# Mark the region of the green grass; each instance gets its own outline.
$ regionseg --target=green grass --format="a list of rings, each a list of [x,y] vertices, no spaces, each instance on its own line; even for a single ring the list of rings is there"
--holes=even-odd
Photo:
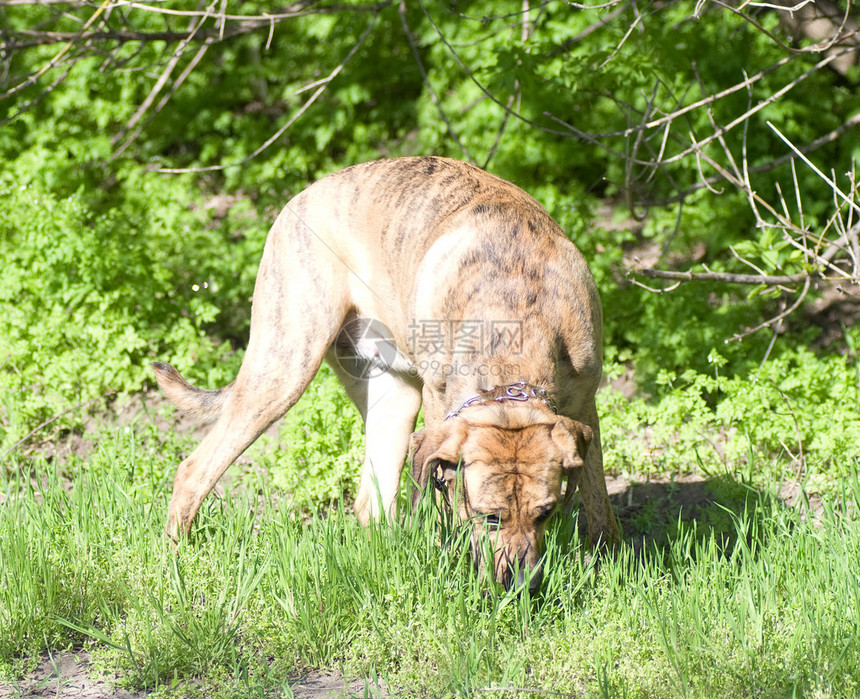
[[[815,517],[783,506],[765,493],[735,485],[721,512],[726,526],[718,530],[678,519],[665,543],[637,553],[628,545],[614,558],[595,562],[583,551],[573,522],[560,522],[549,531],[547,574],[539,598],[490,590],[472,572],[462,532],[439,520],[428,501],[416,516],[404,516],[397,525],[362,528],[341,507],[306,522],[282,507],[263,483],[224,500],[208,498],[192,538],[173,554],[160,534],[169,491],[162,466],[173,459],[170,448],[156,451],[146,437],[127,432],[106,440],[86,462],[70,462],[61,474],[44,461],[27,461],[36,477],[24,480],[13,462],[5,472],[0,523],[0,668],[12,680],[42,651],[89,647],[101,668],[117,670],[128,686],[160,690],[164,696],[241,696],[289,694],[289,685],[314,668],[330,668],[352,676],[381,679],[390,690],[405,696],[515,696],[524,688],[579,696],[622,697],[854,696],[860,689],[860,523],[852,509],[828,505]],[[856,502],[860,491],[855,474],[839,501]]]

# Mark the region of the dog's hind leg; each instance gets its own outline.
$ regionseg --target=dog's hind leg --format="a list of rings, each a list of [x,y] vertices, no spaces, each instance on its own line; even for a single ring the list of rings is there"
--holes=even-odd
[[[358,359],[349,363],[335,359],[330,354],[328,361],[345,387],[347,393],[358,408],[364,421],[365,441],[365,454],[354,509],[359,522],[365,526],[371,519],[394,515],[401,474],[405,461],[410,439],[421,404],[420,382],[409,374],[378,370]]]
[[[211,431],[189,457],[178,466],[167,519],[166,534],[174,540],[188,532],[203,500],[234,460],[274,422],[281,417],[296,403],[315,375],[345,316],[345,293],[328,260],[310,246],[295,229],[291,232],[283,229],[270,233],[255,287],[249,344],[238,375],[220,408],[220,414]],[[292,264],[299,259],[304,264]]]

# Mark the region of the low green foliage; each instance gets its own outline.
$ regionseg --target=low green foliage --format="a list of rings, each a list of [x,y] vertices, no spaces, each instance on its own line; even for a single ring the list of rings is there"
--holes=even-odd
[[[601,394],[602,429],[609,467],[625,473],[686,471],[692,468],[707,473],[741,473],[751,478],[750,470],[763,454],[778,456],[795,472],[802,462],[810,474],[828,474],[832,478],[842,479],[845,466],[860,460],[860,415],[856,410],[860,397],[856,359],[840,355],[818,356],[806,349],[794,349],[768,361],[745,376],[722,376],[723,359],[716,351],[708,356],[714,368],[710,376],[691,369],[682,372],[662,371],[656,380],[661,389],[659,397],[649,402],[640,398],[627,400],[619,392],[605,391]],[[788,474],[784,466],[768,476],[784,477]]]
[[[198,200],[188,198],[187,190],[178,182],[130,173],[106,196],[80,191],[62,199],[38,183],[13,178],[21,164],[0,173],[0,194],[6,203],[0,210],[0,263],[5,271],[0,279],[0,397],[0,446],[10,446],[46,417],[99,396],[140,389],[150,377],[148,361],[158,356],[187,369],[192,366],[209,381],[224,383],[231,380],[238,363],[228,343],[214,340],[204,331],[216,326],[220,308],[228,308],[246,267],[241,249],[229,242],[231,226],[208,228]]]
[[[302,398],[281,423],[277,442],[264,437],[252,450],[251,455],[258,466],[268,469],[274,485],[288,495],[291,507],[308,512],[332,505],[341,499],[355,494],[363,455],[363,427],[360,415],[347,396],[332,371],[325,365]]]
[[[860,588],[860,525],[853,510],[828,505],[813,519],[755,490],[724,486],[725,528],[720,532],[683,521],[668,540],[637,553],[628,546],[597,564],[582,551],[574,521],[555,523],[549,531],[545,581],[539,598],[500,592],[475,577],[462,530],[438,519],[431,499],[395,525],[362,528],[338,507],[305,523],[266,495],[244,494],[222,502],[208,500],[192,538],[174,553],[160,535],[167,489],[153,489],[120,454],[133,449],[160,459],[148,439],[131,432],[64,475],[42,465],[39,489],[5,480],[0,525],[0,662],[11,677],[35,651],[87,644],[102,668],[117,670],[127,686],[157,688],[165,696],[230,696],[269,693],[300,677],[306,668],[339,667],[349,676],[376,677],[401,696],[469,695],[493,687],[619,697],[854,695],[860,688],[860,637],[857,633]],[[839,499],[856,501],[860,488],[854,471]]]

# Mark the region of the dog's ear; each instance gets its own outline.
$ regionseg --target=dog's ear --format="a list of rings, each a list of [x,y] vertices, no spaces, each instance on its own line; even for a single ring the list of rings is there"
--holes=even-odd
[[[466,425],[461,419],[451,418],[438,425],[417,431],[411,436],[409,453],[412,477],[416,484],[412,497],[413,508],[420,501],[421,495],[432,477],[441,477],[447,482],[456,477],[456,469],[461,459],[461,450],[467,434]]]
[[[581,423],[565,417],[560,417],[553,428],[551,434],[554,443],[561,449],[563,457],[562,464],[563,469],[567,471],[584,465],[584,460],[593,436],[592,429]]]

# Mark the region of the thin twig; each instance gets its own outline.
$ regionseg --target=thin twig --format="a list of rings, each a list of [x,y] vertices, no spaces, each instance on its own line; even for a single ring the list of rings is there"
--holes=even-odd
[[[323,80],[317,89],[295,114],[268,139],[249,155],[240,162],[222,165],[192,168],[155,168],[156,172],[168,174],[177,174],[221,171],[233,167],[240,167],[246,165],[275,142],[279,138],[298,120],[326,89],[331,82],[342,70],[349,61],[361,47],[375,25],[377,20],[375,15],[359,39],[339,65]]]
[[[602,62],[598,68],[598,70],[602,70],[618,53],[626,42],[629,37],[643,19],[643,17],[637,10],[635,3],[632,4],[635,14],[635,18],[620,41],[615,48],[606,59]]]
[[[647,278],[697,282],[718,282],[749,285],[766,285],[771,286],[797,284],[807,279],[811,276],[807,271],[791,275],[748,274],[723,272],[694,272],[690,271],[684,272],[646,268],[634,272]],[[827,281],[823,277],[820,281]]]
[[[212,14],[205,15],[196,22],[191,24],[188,37],[179,43],[168,61],[167,65],[148,95],[140,105],[127,124],[125,130],[114,138],[114,143],[118,142],[124,135],[131,131],[131,133],[122,145],[110,157],[115,158],[125,151],[133,142],[140,133],[140,129],[135,129],[136,124],[141,120],[168,80],[171,74],[178,64],[188,44],[206,21]],[[213,0],[206,10],[211,11],[218,0]]]
[[[726,345],[731,342],[738,341],[762,329],[780,321],[793,313],[802,303],[805,299],[811,287],[811,278],[807,277],[804,286],[795,302],[789,307],[774,317],[756,326],[725,340]]]
[[[791,221],[786,219],[757,193],[753,191],[753,195],[757,203],[767,210],[785,229],[792,230],[802,235],[806,232],[798,228]],[[839,250],[838,246],[843,244],[845,240],[837,239],[820,255],[816,255],[810,260],[814,263],[827,266],[837,273],[843,273],[830,264],[830,260]],[[745,188],[745,183],[739,180],[704,152],[701,157],[723,177],[733,185],[742,190]]]
[[[760,32],[772,40],[778,46],[783,50],[799,53],[803,52],[807,52],[811,49],[807,47],[798,49],[791,46],[782,41],[775,35],[753,18],[742,12],[743,6],[736,8],[720,0],[712,0],[715,4],[728,10],[752,25]],[[807,0],[799,6],[802,6],[808,2],[814,2],[814,0]],[[786,10],[789,8],[779,7],[780,10]],[[754,3],[748,3],[750,6]]]
[[[793,6],[788,6],[763,2],[745,2],[742,7],[748,6],[766,8],[793,13],[810,4],[814,4],[815,0],[800,0],[802,1]]]
[[[510,116],[510,110],[520,93],[509,95],[507,107],[503,115],[502,120],[498,129],[493,143],[481,165],[481,169],[487,169],[499,146]],[[519,87],[518,81],[515,81],[515,87]]]
[[[552,58],[561,53],[567,52],[591,34],[609,25],[612,21],[625,12],[632,2],[628,1],[623,3],[604,17],[600,17],[598,21],[592,24],[587,27],[577,35],[568,39],[548,53],[548,57]],[[579,9],[594,10],[599,8],[598,6],[585,8],[568,3]],[[613,6],[619,4],[619,2],[607,3],[604,7]]]
[[[816,166],[786,137],[777,128],[772,122],[767,121],[767,124],[788,147],[809,167],[841,197],[844,202],[860,213],[860,205],[847,196],[839,189],[834,181],[829,178]]]
[[[622,136],[628,137],[635,131],[643,129],[652,129],[675,120],[684,115],[720,100],[752,85],[785,65],[797,57],[793,56],[787,56],[756,74],[715,94],[708,96],[659,118],[622,131],[608,132],[595,134],[595,138],[606,138]]]
[[[47,87],[38,95],[29,102],[23,106],[17,111],[6,118],[0,121],[0,127],[4,126],[12,122],[31,109],[61,84],[69,74],[72,68],[69,68],[58,77],[52,84]]]
[[[628,278],[631,283],[650,292],[661,294],[671,292],[679,288],[682,282],[678,281],[674,284],[668,287],[660,288],[651,287],[641,282],[634,277],[628,275]]]
[[[85,2],[73,2],[73,0],[0,0],[0,7],[22,5],[50,5],[61,4],[66,5],[73,4],[82,7],[91,3]]]
[[[259,27],[268,25],[271,20],[292,19],[301,14],[328,14],[346,11],[378,12],[390,5],[390,1],[381,2],[371,5],[330,5],[316,8],[306,9],[309,5],[313,5],[313,0],[304,0],[280,12],[251,15],[219,14],[215,16],[218,20],[246,23],[254,23]],[[113,3],[113,7],[128,7],[159,14],[183,17],[199,17],[207,13],[201,10],[178,10],[135,2],[127,2],[123,0],[118,0]]]
[[[115,391],[111,390],[100,396],[93,398],[70,407],[60,413],[57,414],[40,424],[25,436],[0,455],[0,460],[4,459],[41,430],[69,413],[93,403],[104,399],[116,393]]]
[[[742,169],[736,162],[709,110],[712,126],[734,173],[726,171],[702,151],[697,151],[697,155],[705,159],[726,179],[739,189],[746,193],[759,228],[770,225],[763,220],[758,209],[760,205],[776,218],[788,242],[802,251],[808,260],[831,269],[839,276],[850,278],[847,274],[829,261],[841,250],[844,243],[850,242],[847,230],[820,255],[810,250],[806,244],[807,234],[802,225],[798,227],[791,222],[787,206],[781,195],[783,211],[781,215],[752,189],[746,152],[746,125],[744,135]],[[820,272],[803,271],[792,275],[769,275],[749,261],[738,255],[732,247],[732,251],[741,261],[754,268],[758,274],[740,274],[716,272],[679,272],[658,270],[651,268],[638,271],[641,276],[679,281],[702,281],[777,286],[792,285],[802,281],[804,285],[795,303],[770,320],[732,338],[736,340],[782,320],[799,307],[811,287],[812,279],[827,281]],[[835,178],[829,178],[808,161],[808,163],[822,179],[851,206],[849,213],[854,211],[857,205],[836,187]],[[795,177],[795,187],[802,224],[803,210],[799,187]],[[831,224],[839,220],[839,206],[822,234],[822,238]],[[788,234],[790,230],[797,238]]]
[[[74,45],[74,41],[69,41],[54,57],[35,73],[0,96],[0,101],[12,96],[34,84],[47,72],[58,65]],[[95,22],[98,17],[110,6],[111,0],[104,0],[98,8],[84,25],[81,32],[82,33]],[[77,38],[81,35],[74,35]]]
[[[771,339],[765,352],[759,367],[760,371],[767,362],[781,330],[783,321],[781,319],[773,326]]]
[[[271,32],[272,26],[285,20],[312,15],[335,14],[341,12],[364,12],[377,13],[391,4],[391,0],[370,5],[307,7],[307,2],[294,4],[295,10],[263,15],[234,15],[219,13],[210,13],[209,17],[219,22],[215,28],[202,30],[195,35],[193,42],[203,42],[210,40],[223,41],[264,29]],[[0,47],[9,50],[68,42],[72,44],[79,42],[92,41],[100,42],[113,41],[121,43],[155,41],[178,42],[187,39],[187,33],[171,31],[106,30],[87,32],[88,24],[79,32],[57,32],[21,29],[4,32],[8,40],[0,43]],[[196,18],[206,14],[202,11],[184,11],[153,7],[136,3],[106,2],[112,8],[129,7],[165,15]],[[45,4],[42,2],[28,2],[20,4]]]
[[[543,115],[565,127],[568,131],[562,131],[545,126],[530,119],[515,110],[509,109],[480,82],[468,67],[430,15],[422,0],[418,0],[419,5],[422,9],[426,18],[437,35],[451,54],[454,59],[466,75],[486,97],[520,121],[543,132],[561,136],[570,136],[571,133],[619,158],[624,158],[623,154],[602,143],[591,135],[576,128],[547,112]]]
[[[657,162],[642,162],[637,164],[656,166],[674,163],[703,148],[721,136],[732,130],[737,126],[749,120],[752,116],[779,99],[802,82],[825,66],[837,59],[843,52],[827,56],[808,70],[773,93],[723,127],[716,133],[700,141],[694,141],[689,148],[667,159]]]
[[[787,396],[770,377],[768,380],[780,395],[788,408],[794,422],[798,444],[799,453],[797,457],[793,455],[786,445],[780,442],[792,459],[798,461],[798,467],[795,480],[794,487],[798,485],[804,469],[805,462],[803,446],[802,434],[797,416]]]
[[[845,133],[860,125],[860,111],[835,129],[798,149],[802,154],[807,155],[835,141]],[[645,202],[649,206],[665,206],[679,202],[703,188],[721,181],[722,175],[714,175],[683,190],[671,197]],[[760,174],[768,172],[788,162],[792,162],[798,158],[797,154],[790,152],[775,159],[757,166],[750,167],[749,172],[753,174]]]
[[[476,161],[460,140],[447,116],[441,103],[433,87],[419,52],[416,39],[408,24],[406,16],[406,0],[400,0],[399,13],[402,27],[417,66],[422,76],[423,81],[430,97],[441,119],[445,125],[449,135],[466,157],[471,164],[477,165]]]
[[[544,0],[539,5],[527,7],[525,1],[521,7],[521,9],[498,15],[475,16],[467,15],[461,12],[457,11],[455,7],[451,7],[450,11],[458,17],[467,20],[484,24],[494,21],[515,18],[521,18],[530,14],[532,9],[543,9],[553,0]]]

